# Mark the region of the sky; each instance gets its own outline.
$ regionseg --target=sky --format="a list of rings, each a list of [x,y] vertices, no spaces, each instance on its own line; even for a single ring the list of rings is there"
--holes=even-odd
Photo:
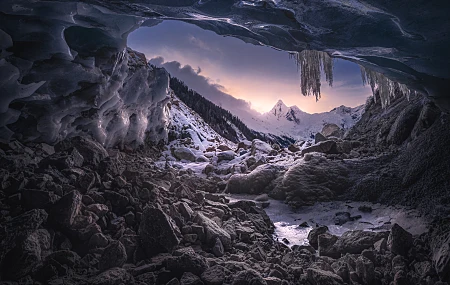
[[[353,107],[363,104],[371,94],[370,88],[362,84],[359,67],[354,63],[338,59],[335,60],[333,87],[329,87],[323,76],[321,98],[317,103],[313,96],[302,96],[300,89],[300,80],[296,64],[286,51],[280,51],[269,47],[253,45],[232,37],[226,37],[218,35],[211,31],[204,30],[194,25],[178,21],[164,21],[156,26],[150,27],[142,27],[131,34],[128,39],[128,45],[133,49],[144,53],[153,64],[164,67],[174,76],[182,80],[191,88],[213,102],[218,102],[226,108],[231,104],[236,104],[243,108],[249,107],[261,113],[269,111],[280,98],[288,106],[296,105],[302,110],[309,113],[324,112],[329,111],[335,107],[342,105]]]

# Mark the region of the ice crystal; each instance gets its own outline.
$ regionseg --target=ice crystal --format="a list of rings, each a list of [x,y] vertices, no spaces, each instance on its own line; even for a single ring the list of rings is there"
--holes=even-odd
[[[391,80],[382,74],[364,67],[360,65],[362,79],[365,86],[367,84],[371,87],[375,102],[376,102],[377,98],[375,95],[377,91],[383,108],[384,108],[390,104],[391,98],[395,97],[396,93],[396,90],[405,95],[409,101],[410,94],[415,95],[416,91],[411,89],[404,84],[399,83]]]
[[[321,85],[320,78],[321,80],[321,71],[325,73],[326,80],[330,86],[332,86],[333,80],[333,59],[325,52],[318,51],[312,50],[303,50],[302,52],[290,53],[290,57],[294,59],[300,72],[301,86],[301,91],[303,95],[307,96],[312,95],[316,97],[316,101],[321,97],[321,93],[320,89]]]

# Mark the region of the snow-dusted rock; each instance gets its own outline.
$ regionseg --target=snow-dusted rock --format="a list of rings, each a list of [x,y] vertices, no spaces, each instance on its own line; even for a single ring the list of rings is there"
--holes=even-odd
[[[267,164],[258,167],[248,174],[236,174],[231,176],[227,184],[226,191],[230,193],[237,193],[258,194],[263,192],[271,183],[277,176],[278,172],[280,171],[280,167],[271,164]]]
[[[192,161],[192,162],[196,161],[196,156],[192,151],[192,150],[186,147],[178,147],[173,150],[173,154],[177,159],[181,160],[185,160]]]
[[[328,153],[336,153],[337,151],[336,146],[336,142],[332,140],[328,140],[326,141],[322,141],[316,144],[306,148],[302,150],[301,154],[303,155],[307,153],[315,152]]]
[[[324,125],[320,133],[326,137],[334,136],[339,138],[343,136],[344,133],[342,129],[337,125],[333,123],[329,123]]]
[[[256,154],[268,154],[273,150],[272,146],[258,139],[252,140],[251,153],[252,156]]]
[[[234,151],[230,150],[226,150],[228,151],[224,151],[217,154],[217,161],[220,162],[226,160],[224,161],[229,161],[234,159],[236,155]]]

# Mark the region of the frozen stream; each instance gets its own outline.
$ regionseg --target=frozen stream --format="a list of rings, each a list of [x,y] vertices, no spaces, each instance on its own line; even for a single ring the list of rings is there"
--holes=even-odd
[[[317,203],[313,206],[304,207],[296,210],[292,209],[282,201],[269,199],[270,205],[264,209],[275,225],[275,235],[280,241],[284,238],[288,238],[290,246],[297,244],[302,245],[308,243],[307,237],[309,232],[316,224],[328,226],[331,233],[337,235],[341,235],[345,232],[351,230],[356,230],[379,231],[388,230],[395,222],[414,235],[420,234],[427,231],[428,221],[413,210],[409,210],[403,207],[388,206],[363,202],[346,202],[342,201],[326,202]],[[359,215],[362,217],[346,223],[340,226],[335,224],[336,212],[349,212],[352,217]],[[240,200],[252,200],[257,196],[243,195],[229,195],[230,202]],[[359,206],[370,206],[373,210],[369,213],[358,210]],[[308,227],[299,227],[303,222],[307,222]]]

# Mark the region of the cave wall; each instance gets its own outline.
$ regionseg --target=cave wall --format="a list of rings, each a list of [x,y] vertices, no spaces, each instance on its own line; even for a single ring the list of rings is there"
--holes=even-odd
[[[100,8],[80,3],[34,2],[26,5],[1,3],[0,29],[1,47],[0,60],[0,140],[7,141],[14,139],[51,143],[55,143],[65,138],[80,135],[91,136],[107,147],[126,144],[132,146],[141,145],[145,140],[156,141],[165,140],[167,136],[168,112],[166,105],[168,101],[168,75],[165,70],[149,67],[144,55],[126,48],[126,37],[143,21],[138,17],[112,14]]]
[[[129,33],[141,25],[153,26],[165,19],[175,19],[189,22],[222,35],[233,36],[253,44],[270,46],[287,51],[300,51],[304,49],[314,49],[326,51],[336,57],[344,58],[383,73],[393,80],[403,83],[429,97],[443,110],[450,111],[450,56],[447,49],[450,44],[448,18],[449,2],[441,0],[423,2],[371,0],[363,1],[308,0],[281,1],[156,0],[105,1],[101,0],[68,1],[58,0],[38,1],[20,0],[2,0],[0,6],[0,138],[4,142],[13,139],[54,143],[66,137],[82,133],[92,136],[107,146],[132,142],[138,144],[145,140],[159,140],[165,137],[165,98],[167,78],[163,71],[153,70],[143,65],[133,64],[137,55],[126,50],[126,40]]]

